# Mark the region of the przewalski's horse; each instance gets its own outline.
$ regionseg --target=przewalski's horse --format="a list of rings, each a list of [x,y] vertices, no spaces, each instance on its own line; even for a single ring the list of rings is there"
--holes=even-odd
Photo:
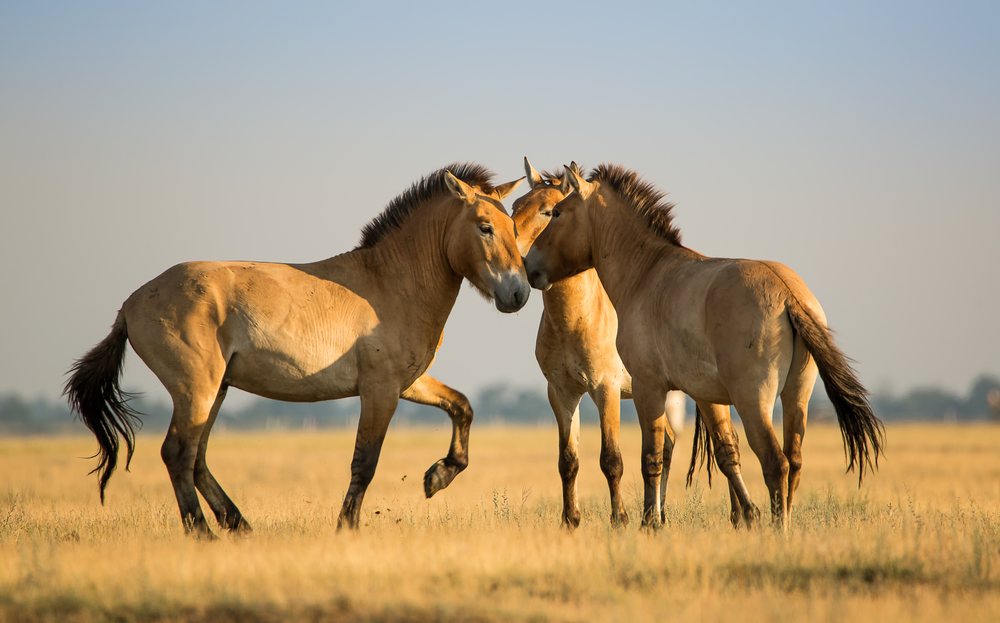
[[[710,258],[682,246],[679,232],[671,220],[671,205],[663,200],[663,195],[631,171],[618,166],[601,165],[586,180],[570,169],[565,176],[572,192],[553,208],[551,222],[538,236],[524,261],[532,286],[543,290],[563,279],[594,267],[619,316],[618,351],[632,378],[632,391],[642,430],[644,494],[644,525],[655,525],[661,518],[660,478],[667,447],[673,443],[664,423],[664,395],[678,388],[695,399],[715,448],[715,457],[734,494],[734,513],[751,525],[759,516],[741,477],[737,443],[725,405],[735,405],[743,421],[748,442],[761,463],[770,496],[773,520],[786,531],[792,498],[799,483],[808,403],[818,371],[836,410],[849,460],[848,469],[859,468],[859,484],[867,469],[875,469],[884,444],[884,427],[871,411],[866,392],[829,333],[822,308],[801,279],[787,267],[776,262]],[[771,426],[772,408],[779,395],[783,406],[784,450]]]
[[[119,385],[127,341],[163,384],[173,400],[173,416],[161,452],[174,488],[185,531],[213,537],[197,499],[200,491],[223,528],[249,532],[250,526],[207,468],[206,453],[210,431],[229,386],[272,399],[309,402],[360,395],[361,411],[349,485],[337,525],[357,528],[363,496],[373,476],[386,431],[400,398],[444,409],[454,422],[449,456],[435,463],[424,476],[427,497],[445,487],[465,468],[472,411],[465,396],[425,374],[441,342],[443,329],[465,278],[504,313],[518,311],[527,301],[529,290],[510,219],[500,202],[521,180],[493,188],[489,170],[475,164],[457,164],[423,178],[398,197],[363,230],[361,242],[353,251],[308,265],[241,262],[196,262],[177,265],[135,291],[122,306],[109,336],[75,364],[65,390],[71,404],[98,439],[101,500],[117,461],[121,437],[132,459],[136,417]]]
[[[563,524],[571,528],[579,526],[580,512],[577,497],[577,476],[579,468],[579,404],[584,394],[590,394],[598,410],[602,437],[600,466],[607,479],[611,498],[611,524],[617,526],[628,525],[628,517],[622,502],[620,488],[623,464],[619,446],[620,399],[631,399],[631,379],[618,354],[615,343],[618,327],[618,317],[594,270],[589,269],[554,284],[543,293],[544,307],[537,335],[535,356],[548,383],[547,396],[559,428],[559,468],[563,489]],[[552,208],[569,192],[561,174],[538,173],[525,157],[524,164],[530,191],[514,202],[512,216],[514,220],[519,250],[524,256],[535,239],[550,221]],[[667,416],[673,432],[678,432],[683,425],[684,397],[680,395],[680,401],[668,400]],[[661,480],[661,494],[665,496],[666,478]],[[669,466],[671,455],[664,454],[664,464]],[[576,162],[569,167],[579,173]]]

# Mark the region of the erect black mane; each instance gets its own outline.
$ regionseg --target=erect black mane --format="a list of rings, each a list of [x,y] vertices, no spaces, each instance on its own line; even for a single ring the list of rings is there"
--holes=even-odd
[[[588,181],[593,182],[597,181],[612,188],[659,236],[678,246],[682,245],[680,231],[672,222],[672,214],[673,204],[665,200],[665,194],[656,189],[653,185],[639,177],[637,173],[619,165],[602,164],[591,172]]]
[[[488,195],[495,190],[490,181],[495,175],[485,167],[474,163],[454,163],[422,178],[401,194],[392,200],[383,211],[363,228],[361,239],[355,250],[369,248],[375,245],[393,231],[399,229],[411,214],[439,193],[448,192],[444,174],[448,170],[456,177],[472,187],[476,187],[481,194]]]

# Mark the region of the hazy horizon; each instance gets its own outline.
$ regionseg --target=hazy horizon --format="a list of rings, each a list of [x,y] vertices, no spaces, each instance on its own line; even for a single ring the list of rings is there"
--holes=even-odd
[[[162,5],[57,2],[0,4],[0,321],[0,392],[58,398],[69,365],[106,335],[120,306],[132,291],[176,263],[195,259],[309,262],[347,251],[356,245],[362,227],[418,178],[454,161],[482,162],[503,182],[521,177],[524,155],[539,169],[553,169],[574,160],[590,168],[606,161],[628,166],[669,194],[685,245],[707,255],[777,260],[797,271],[818,298],[841,346],[870,390],[902,392],[924,385],[964,394],[978,375],[1000,373],[1000,6],[990,3],[842,3],[834,5],[622,5],[613,11],[594,3],[513,3],[479,7],[460,3],[355,5],[179,2]],[[506,317],[464,286],[430,374],[469,395],[495,382],[544,387],[533,351],[542,302],[536,291],[521,312]],[[135,354],[129,352],[125,384],[156,399],[167,395]],[[522,184],[505,205],[527,191]]]

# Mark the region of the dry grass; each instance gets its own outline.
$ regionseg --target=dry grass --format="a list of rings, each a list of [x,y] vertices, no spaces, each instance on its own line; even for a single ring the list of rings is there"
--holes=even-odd
[[[847,474],[838,430],[814,424],[806,442],[806,466],[788,537],[767,530],[734,532],[728,525],[728,496],[720,480],[707,490],[703,474],[692,489],[683,489],[691,434],[681,436],[668,498],[668,526],[656,533],[608,528],[605,480],[598,469],[598,430],[584,428],[580,482],[584,524],[572,535],[559,528],[560,499],[554,428],[474,428],[470,469],[432,500],[422,499],[422,471],[446,452],[450,430],[391,430],[364,507],[361,531],[337,534],[334,520],[348,483],[354,432],[219,434],[209,450],[210,466],[256,529],[251,539],[200,542],[185,538],[155,437],[142,437],[130,474],[119,473],[111,480],[106,507],[99,505],[95,478],[86,476],[95,444],[88,438],[10,439],[0,442],[0,621],[545,621],[610,620],[887,621],[992,620],[1000,608],[1000,428],[983,426],[891,426],[887,460],[859,491],[855,477]],[[627,499],[633,520],[639,517],[638,430],[627,426],[622,433]],[[755,457],[744,449],[745,475],[759,506],[766,508],[766,493]]]

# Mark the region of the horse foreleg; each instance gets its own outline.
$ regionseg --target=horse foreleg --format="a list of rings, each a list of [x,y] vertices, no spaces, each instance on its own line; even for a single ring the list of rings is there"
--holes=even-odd
[[[633,397],[641,429],[642,439],[641,467],[644,483],[644,501],[642,526],[656,528],[661,525],[662,503],[660,484],[663,475],[665,440],[667,427],[664,407],[666,392],[633,377]],[[672,452],[672,440],[670,446]]]
[[[660,521],[665,523],[666,519],[665,506],[665,500],[671,464],[672,462],[672,455],[676,439],[676,432],[671,421],[669,408],[665,408],[665,413],[666,419],[664,439],[662,454],[663,465],[660,480],[660,494],[659,496],[661,505],[660,516]]]
[[[581,518],[577,495],[577,477],[579,469],[579,403],[583,394],[562,390],[549,382],[548,389],[548,399],[558,426],[559,444],[558,466],[562,484],[563,496],[563,512],[562,521],[564,526],[570,529],[578,528]]]
[[[227,387],[223,386],[219,391],[201,435],[193,473],[195,486],[205,499],[212,510],[220,526],[233,532],[250,533],[252,529],[239,510],[218,483],[208,468],[206,459],[207,447],[209,436],[227,392]]]
[[[381,450],[389,424],[398,404],[399,396],[398,390],[387,388],[379,388],[383,391],[362,391],[360,396],[361,402],[361,409],[355,448],[351,466],[351,481],[338,518],[338,531],[342,528],[357,529],[360,521],[360,511],[366,490],[374,476]]]
[[[620,398],[621,390],[617,387],[601,386],[590,393],[599,411],[602,439],[600,462],[601,468],[608,481],[611,506],[611,526],[624,527],[628,525],[629,519],[621,497],[620,483],[623,472],[623,463],[619,445],[620,417]]]
[[[408,401],[440,408],[447,413],[452,421],[453,429],[448,455],[435,463],[426,471],[424,478],[425,497],[429,498],[449,485],[458,474],[468,466],[468,448],[471,424],[473,419],[473,411],[466,396],[435,379],[424,374],[402,393],[401,397]]]

